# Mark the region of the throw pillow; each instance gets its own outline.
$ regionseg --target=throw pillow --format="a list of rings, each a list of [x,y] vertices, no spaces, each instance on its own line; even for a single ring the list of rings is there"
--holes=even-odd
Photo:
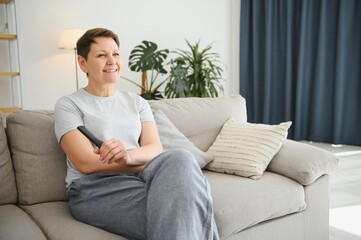
[[[178,130],[161,110],[158,110],[153,113],[154,117],[158,130],[159,135],[165,151],[175,149],[181,149],[179,148],[185,149],[189,151],[193,154],[201,168],[204,168],[208,163],[212,161],[214,157],[211,155],[202,151],[196,147],[193,143]]]
[[[207,152],[215,156],[214,161],[207,165],[207,169],[217,172],[232,174],[253,179],[258,179],[260,178],[273,157],[279,150],[287,137],[289,127],[291,126],[292,122],[285,122],[278,125],[273,125],[246,123],[241,123],[231,118],[223,126],[221,131],[212,145]]]

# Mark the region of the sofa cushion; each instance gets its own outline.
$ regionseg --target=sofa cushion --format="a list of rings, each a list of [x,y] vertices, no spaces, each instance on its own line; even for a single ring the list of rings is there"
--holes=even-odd
[[[304,143],[298,142],[291,140],[286,140],[280,150],[275,156],[269,165],[267,170],[273,172],[286,176],[298,182],[303,185],[308,185],[314,182],[318,178],[322,175],[329,174],[337,169],[339,164],[339,160],[337,156],[329,151],[318,148]]]
[[[37,225],[23,210],[16,206],[11,204],[9,204],[0,206],[0,239],[13,240],[25,240],[29,239],[44,240],[46,239],[41,230]]]
[[[221,131],[207,152],[215,156],[214,161],[207,165],[207,169],[218,172],[232,174],[253,179],[259,179],[262,175],[272,158],[279,150],[286,139],[291,122],[287,122],[276,125],[245,123],[236,122],[232,117],[223,126]]]
[[[303,186],[290,179],[277,174],[266,171],[261,179],[254,181],[250,179],[237,176],[224,174],[208,171],[203,171],[211,186],[215,214],[215,218],[219,231],[220,238],[226,238],[244,229],[265,221],[293,213],[303,211],[306,207],[304,190]]]
[[[46,203],[37,204],[30,206],[22,206],[22,208],[32,216],[43,228],[49,237],[49,239],[68,240],[98,240],[102,239],[113,240],[122,240],[126,238],[110,233],[98,228],[78,221],[73,218],[69,209],[68,202],[50,202]]]
[[[215,158],[212,155],[204,152],[199,149],[187,138],[173,125],[167,117],[161,110],[158,110],[153,113],[156,123],[161,142],[165,151],[182,148],[188,150],[193,154],[201,168],[203,168],[210,162]]]
[[[15,180],[14,175],[13,167],[7,142],[7,138],[3,126],[0,121],[0,177],[1,181],[0,196],[0,205],[10,203],[16,203],[17,201],[17,192]]]
[[[248,121],[247,120],[245,99],[239,95],[235,95],[233,96],[226,96],[215,98],[188,98],[166,99],[154,101],[149,101],[151,107],[154,111],[159,109],[162,110],[175,126],[202,151],[207,151],[207,150],[213,142],[220,131],[223,125],[230,117],[234,116],[235,119],[244,122]]]
[[[54,130],[54,120],[52,111],[18,111],[9,115],[7,119],[7,132],[9,141],[9,145],[12,155],[15,173],[18,192],[19,203],[24,205],[50,201],[63,200],[67,200],[65,182],[66,166],[65,155],[56,141]]]

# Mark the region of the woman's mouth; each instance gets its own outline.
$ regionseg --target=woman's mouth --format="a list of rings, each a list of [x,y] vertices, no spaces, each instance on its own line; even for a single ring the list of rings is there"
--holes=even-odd
[[[103,71],[103,72],[108,73],[113,73],[117,72],[117,69],[106,69],[104,70]]]

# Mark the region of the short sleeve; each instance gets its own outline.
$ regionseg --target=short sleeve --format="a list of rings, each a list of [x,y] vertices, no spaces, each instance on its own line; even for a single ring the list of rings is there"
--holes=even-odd
[[[155,122],[154,119],[153,114],[150,107],[149,103],[143,98],[140,96],[138,96],[137,99],[137,105],[138,111],[140,115],[140,121],[143,122],[148,121]]]
[[[78,126],[83,125],[83,119],[82,114],[73,102],[68,98],[67,97],[63,97],[58,100],[55,106],[54,110],[55,120],[55,124],[54,128],[57,140],[60,142],[61,137],[66,133],[77,128]]]

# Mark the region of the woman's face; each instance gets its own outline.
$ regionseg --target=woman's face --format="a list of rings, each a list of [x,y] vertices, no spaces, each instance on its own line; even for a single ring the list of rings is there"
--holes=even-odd
[[[119,79],[121,71],[122,63],[119,48],[116,43],[112,38],[104,37],[95,38],[95,43],[91,44],[90,51],[87,60],[80,56],[79,57],[79,63],[81,68],[88,76],[89,80],[94,81],[98,84],[104,84],[115,83]]]

